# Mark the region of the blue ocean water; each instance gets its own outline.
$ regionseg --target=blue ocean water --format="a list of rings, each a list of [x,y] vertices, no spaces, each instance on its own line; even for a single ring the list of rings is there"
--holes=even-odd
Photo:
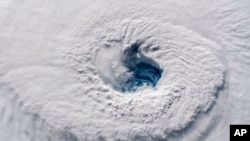
[[[123,92],[127,92],[125,91],[131,92],[135,91],[140,87],[144,85],[155,87],[158,81],[161,77],[161,75],[163,71],[157,63],[152,59],[142,54],[139,50],[141,43],[135,43],[130,46],[132,47],[127,48],[124,52],[124,57],[123,55],[122,61],[123,65],[127,68],[129,73],[132,73],[132,75],[124,81],[123,82],[121,88]]]

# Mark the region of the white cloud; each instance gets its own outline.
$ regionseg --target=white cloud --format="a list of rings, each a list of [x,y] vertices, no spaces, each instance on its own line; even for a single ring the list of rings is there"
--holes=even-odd
[[[0,11],[0,59],[0,103],[1,115],[0,140],[60,140],[154,140],[166,138],[173,140],[225,140],[229,137],[220,135],[216,139],[211,136],[211,128],[216,131],[226,133],[229,124],[249,122],[246,111],[249,107],[247,94],[249,81],[249,30],[249,14],[245,13],[244,3],[236,2],[226,3],[222,1],[218,2],[212,2],[158,1],[137,2],[128,1],[121,3],[117,1],[93,2],[72,2],[66,1],[40,2],[27,0],[20,3],[16,2],[6,3],[2,1],[3,7]],[[112,88],[117,85],[116,78],[121,77],[126,68],[120,63],[119,58],[123,51],[137,41],[144,41],[139,49],[143,54],[157,62],[163,71],[162,76],[155,88],[141,87],[135,92],[128,93],[122,93]],[[231,113],[240,112],[239,116]],[[235,99],[241,103],[233,102]],[[222,121],[220,125],[218,120]]]

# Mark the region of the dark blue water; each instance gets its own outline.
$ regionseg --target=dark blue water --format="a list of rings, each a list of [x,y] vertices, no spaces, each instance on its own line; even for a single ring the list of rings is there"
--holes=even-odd
[[[161,77],[161,75],[163,71],[157,63],[152,59],[147,57],[140,52],[139,53],[139,48],[141,44],[142,43],[134,43],[136,44],[132,44],[128,49],[124,51],[124,55],[122,59],[122,62],[125,67],[127,67],[129,73],[132,73],[132,75],[128,78],[121,84],[121,88],[123,92],[131,92],[135,91],[140,87],[144,85],[150,86],[151,87],[155,87],[158,81]]]

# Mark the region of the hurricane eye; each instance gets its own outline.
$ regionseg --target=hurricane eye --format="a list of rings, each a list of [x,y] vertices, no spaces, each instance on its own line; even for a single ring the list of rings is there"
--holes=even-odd
[[[157,83],[161,77],[161,75],[163,71],[160,67],[157,62],[150,58],[144,55],[139,49],[142,43],[137,42],[135,43],[134,43],[123,51],[119,51],[115,48],[109,49],[111,48],[105,48],[101,49],[97,55],[96,65],[102,78],[105,82],[109,84],[116,90],[122,92],[134,92],[139,88],[142,86],[155,87],[156,87]],[[104,54],[108,54],[107,53],[111,54],[111,55],[104,57]],[[107,70],[108,71],[103,71],[103,70]]]
[[[124,54],[122,61],[122,63],[128,70],[128,71],[132,73],[132,74],[130,77],[126,78],[125,83],[122,83],[121,85],[122,91],[134,91],[141,86],[145,85],[153,87],[155,87],[158,81],[161,77],[161,75],[163,71],[157,63],[152,59],[144,55],[139,51],[140,43],[133,43]]]

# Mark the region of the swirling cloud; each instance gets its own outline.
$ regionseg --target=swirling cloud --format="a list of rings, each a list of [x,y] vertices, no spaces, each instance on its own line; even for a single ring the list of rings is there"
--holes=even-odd
[[[165,140],[186,131],[206,114],[212,109],[217,100],[220,89],[231,86],[227,93],[238,98],[246,93],[249,73],[249,67],[245,64],[249,64],[249,41],[248,30],[244,31],[241,27],[249,29],[246,11],[238,9],[244,4],[235,3],[227,4],[223,2],[204,2],[196,1],[191,3],[166,1],[162,2],[148,1],[144,3],[137,1],[128,1],[121,3],[117,1],[94,2],[90,1],[79,2],[59,1],[54,0],[53,2],[43,2],[27,1],[20,3],[2,1],[0,12],[0,33],[1,47],[0,74],[1,114],[0,135],[5,134],[0,139],[9,140],[35,140],[72,141],[139,140]],[[199,131],[198,135],[188,136],[190,140],[199,139],[200,134],[210,129],[210,125],[196,127]],[[210,122],[217,116],[216,111],[206,119]],[[240,82],[235,80],[239,77],[243,85],[239,86]],[[225,109],[225,115],[229,115],[229,110]],[[236,90],[241,94],[235,96]],[[219,107],[224,104],[218,104],[215,108]],[[225,102],[220,99],[221,103]]]

